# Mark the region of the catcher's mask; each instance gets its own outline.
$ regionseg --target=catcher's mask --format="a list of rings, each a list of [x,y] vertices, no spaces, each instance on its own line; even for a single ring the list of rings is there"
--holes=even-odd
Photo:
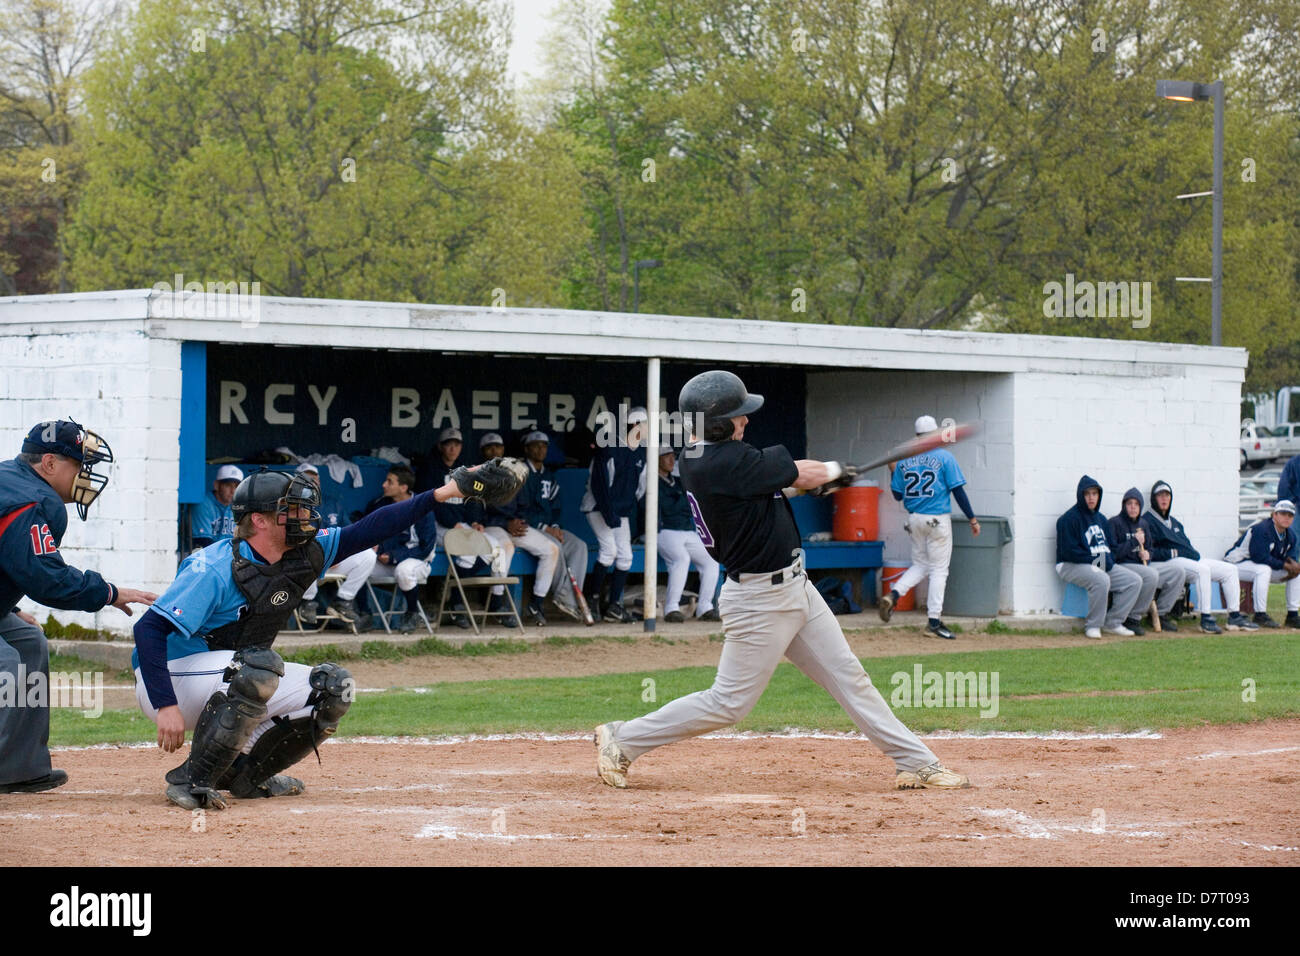
[[[88,509],[107,485],[109,476],[94,472],[94,466],[100,463],[112,463],[114,459],[111,447],[99,434],[84,428],[73,420],[63,420],[42,422],[31,429],[23,443],[22,452],[28,454],[53,453],[79,462],[81,467],[72,484],[72,501],[76,504],[78,515],[83,521],[87,519]]]
[[[300,546],[313,539],[320,525],[319,505],[322,499],[318,487],[303,474],[292,475],[263,469],[246,477],[237,488],[231,506],[236,521],[252,513],[274,514],[278,524],[283,516],[286,544],[289,548]],[[309,511],[306,518],[290,514],[290,508],[304,508]]]

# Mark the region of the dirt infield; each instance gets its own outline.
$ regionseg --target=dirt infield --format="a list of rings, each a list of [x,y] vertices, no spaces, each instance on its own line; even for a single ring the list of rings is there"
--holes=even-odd
[[[893,791],[891,763],[863,739],[843,737],[726,737],[692,740],[648,754],[633,766],[629,791],[613,791],[596,780],[591,738],[329,743],[322,768],[311,759],[299,766],[310,790],[300,797],[236,802],[199,820],[163,801],[161,776],[177,759],[150,747],[57,751],[54,763],[70,772],[70,783],[54,793],[0,796],[0,865],[344,864],[537,865],[863,864],[1300,865],[1300,836],[1292,813],[1300,777],[1300,720],[1172,731],[1159,736],[1094,738],[927,738],[945,761],[969,774],[977,787],[962,792]]]

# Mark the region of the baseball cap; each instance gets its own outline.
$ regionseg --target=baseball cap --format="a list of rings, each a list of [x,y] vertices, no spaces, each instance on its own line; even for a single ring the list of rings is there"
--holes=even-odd
[[[300,463],[295,470],[295,474],[312,473],[319,475],[319,470],[317,466],[308,462]]]
[[[504,441],[501,435],[495,432],[491,432],[484,435],[480,440],[479,445],[480,449],[490,444],[496,444],[505,445]]]
[[[461,431],[454,427],[444,427],[440,432],[438,436],[438,444],[453,440],[459,441],[463,441],[463,437]]]
[[[1273,508],[1273,512],[1283,512],[1295,515],[1297,510],[1294,503],[1287,499],[1280,499],[1275,504]]]
[[[32,427],[25,438],[22,447],[22,452],[26,454],[54,453],[81,462],[84,457],[83,450],[86,433],[79,424],[72,420],[44,421]]]
[[[673,454],[675,449],[670,445],[665,444],[660,446],[659,455],[662,456],[668,454]]]
[[[231,481],[242,482],[244,475],[241,469],[233,465],[228,464],[220,467],[217,472],[215,480],[219,482],[226,481]],[[314,466],[299,466],[298,471],[300,472],[308,468],[315,471]]]
[[[645,407],[637,406],[629,410],[627,417],[627,423],[630,425],[648,421],[648,415]]]
[[[916,434],[923,434],[938,430],[938,425],[933,416],[927,415],[922,415],[915,420],[915,425],[914,430]]]
[[[549,444],[549,440],[548,435],[544,432],[539,430],[535,430],[528,433],[525,437],[523,443],[526,445],[535,442],[544,442]]]

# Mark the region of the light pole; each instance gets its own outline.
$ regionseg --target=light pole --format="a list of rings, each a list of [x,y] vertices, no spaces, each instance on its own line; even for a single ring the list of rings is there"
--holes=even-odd
[[[1156,96],[1176,102],[1193,102],[1199,100],[1214,100],[1213,184],[1212,199],[1213,232],[1212,275],[1208,280],[1196,277],[1176,277],[1176,281],[1210,281],[1212,288],[1212,324],[1211,345],[1222,346],[1222,263],[1224,88],[1222,81],[1205,84],[1188,81],[1158,80]],[[1183,194],[1176,198],[1192,198],[1207,195],[1203,192]]]
[[[657,259],[648,259],[644,260],[637,260],[634,264],[634,313],[639,312],[639,271],[643,268],[649,269],[658,267],[662,265],[662,261]]]

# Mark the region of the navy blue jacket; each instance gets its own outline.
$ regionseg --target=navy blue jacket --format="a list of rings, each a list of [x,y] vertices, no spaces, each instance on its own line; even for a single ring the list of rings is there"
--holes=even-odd
[[[460,523],[471,525],[475,523],[485,524],[485,512],[483,504],[477,501],[467,502],[462,499],[452,499],[451,501],[435,503],[433,511],[437,524],[449,529]],[[427,462],[427,466],[421,473],[429,475],[429,488],[435,490],[445,484],[449,476],[459,465],[455,463],[449,466],[444,464],[441,457],[434,455]]]
[[[594,500],[594,510],[599,512],[609,527],[617,527],[623,517],[630,517],[636,512],[640,480],[646,464],[646,453],[644,448],[632,448],[620,445],[612,447],[597,447],[590,466],[589,489]]]
[[[659,530],[692,531],[696,529],[685,490],[678,477],[671,474],[659,478]]]
[[[0,613],[8,613],[24,595],[43,605],[53,608],[94,612],[111,603],[117,590],[96,572],[78,570],[66,565],[59,550],[67,525],[67,508],[57,493],[25,462],[15,459],[0,462]]]
[[[562,510],[560,498],[560,486],[553,469],[544,465],[540,472],[529,462],[527,479],[515,500],[517,515],[525,520],[530,526],[541,530],[548,526],[562,526]]]
[[[391,565],[395,565],[408,558],[415,558],[422,560],[433,551],[436,544],[436,520],[433,511],[429,511],[417,518],[414,523],[403,530],[383,540],[379,545],[379,553],[390,555]],[[410,530],[413,526],[420,543],[416,546],[410,546]]]
[[[1284,535],[1279,535],[1271,516],[1254,524],[1244,532],[1226,554],[1226,560],[1235,563],[1246,561],[1267,565],[1276,570],[1282,570],[1287,559],[1296,560],[1300,547],[1300,540],[1293,528],[1287,528]]]
[[[1201,555],[1191,544],[1181,523],[1172,517],[1172,488],[1165,481],[1157,481],[1152,487],[1150,507],[1145,515],[1154,538],[1148,541],[1147,550],[1151,553],[1151,561],[1166,561],[1176,557],[1182,557],[1197,561],[1201,560]],[[1157,510],[1154,499],[1156,490],[1161,488],[1170,492],[1170,503],[1168,513],[1163,515]]]
[[[1134,487],[1129,489],[1124,495],[1120,513],[1110,519],[1108,537],[1117,563],[1141,563],[1140,552],[1142,548],[1133,534],[1139,529],[1143,531],[1148,553],[1155,535],[1143,513],[1144,499],[1138,488]],[[1124,506],[1130,498],[1138,502],[1138,518],[1130,521]]]
[[[1097,481],[1084,474],[1079,481],[1076,492],[1076,505],[1061,515],[1057,522],[1056,563],[1093,564],[1107,571],[1113,567],[1115,560],[1108,543],[1105,518],[1101,514],[1101,487]],[[1084,501],[1084,491],[1091,487],[1097,487],[1099,492],[1097,510],[1089,510]]]
[[[1295,504],[1300,493],[1300,454],[1288,460],[1280,476],[1277,493],[1277,500],[1287,499]]]

